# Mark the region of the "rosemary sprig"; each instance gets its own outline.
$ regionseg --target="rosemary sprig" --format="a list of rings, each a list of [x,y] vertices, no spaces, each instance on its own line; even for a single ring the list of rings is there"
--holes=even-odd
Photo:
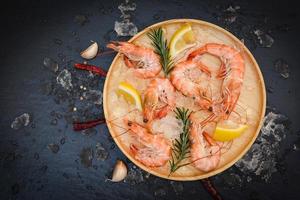
[[[173,67],[173,63],[171,59],[170,52],[166,39],[164,39],[163,32],[161,28],[156,28],[158,29],[153,29],[148,33],[148,37],[150,38],[152,42],[152,46],[154,47],[156,53],[160,56],[160,60],[165,76],[167,76],[172,69]]]
[[[173,146],[172,151],[173,149],[171,161],[169,161],[170,167],[170,174],[174,172],[181,167],[187,165],[185,164],[180,164],[183,160],[189,157],[190,149],[189,130],[191,122],[190,123],[189,117],[191,113],[189,109],[181,108],[176,107],[175,114],[176,114],[176,118],[182,122],[183,124],[182,132],[180,133],[180,137],[173,142]]]

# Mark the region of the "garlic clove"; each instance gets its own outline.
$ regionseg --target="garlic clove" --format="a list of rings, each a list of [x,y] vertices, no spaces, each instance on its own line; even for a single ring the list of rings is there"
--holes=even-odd
[[[111,181],[114,182],[119,182],[123,180],[127,175],[127,168],[123,161],[119,160],[118,159],[114,168]]]
[[[89,47],[80,53],[81,57],[83,57],[85,59],[91,59],[95,57],[97,55],[98,51],[98,46],[97,42],[93,42]]]

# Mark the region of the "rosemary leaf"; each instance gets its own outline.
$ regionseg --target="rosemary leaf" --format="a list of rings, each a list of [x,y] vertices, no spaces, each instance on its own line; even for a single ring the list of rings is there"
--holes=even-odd
[[[152,42],[152,46],[154,47],[156,53],[160,56],[160,60],[165,76],[167,76],[172,69],[173,67],[173,63],[171,59],[170,52],[166,39],[164,39],[163,32],[161,28],[156,28],[158,29],[153,29],[148,33],[148,37],[150,38]]]
[[[172,150],[173,150],[172,154],[171,159],[169,162],[170,166],[170,174],[174,172],[180,168],[181,167],[187,165],[185,164],[181,164],[181,162],[185,159],[189,157],[190,149],[189,130],[191,122],[190,123],[189,116],[192,113],[188,110],[190,109],[180,108],[176,107],[175,114],[176,114],[176,118],[182,122],[183,124],[182,132],[180,134],[179,138],[174,140],[173,142],[173,146]]]

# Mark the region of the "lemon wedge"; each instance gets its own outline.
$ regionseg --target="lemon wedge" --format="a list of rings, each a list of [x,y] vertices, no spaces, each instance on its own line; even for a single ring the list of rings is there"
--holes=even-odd
[[[141,97],[139,93],[131,84],[124,82],[120,82],[118,87],[117,94],[123,96],[126,101],[131,104],[135,105],[138,110],[142,111],[142,104]]]
[[[223,141],[221,142],[228,141],[232,140],[240,136],[248,127],[247,125],[238,124],[237,126],[236,124],[234,128],[228,128],[228,126],[217,125],[216,129],[215,130],[213,137],[214,140],[219,141]]]
[[[186,23],[177,30],[173,35],[170,41],[170,45],[169,46],[170,50],[170,54],[173,59],[176,55],[187,47],[187,45],[193,43],[195,40],[194,34],[193,32],[190,24]]]

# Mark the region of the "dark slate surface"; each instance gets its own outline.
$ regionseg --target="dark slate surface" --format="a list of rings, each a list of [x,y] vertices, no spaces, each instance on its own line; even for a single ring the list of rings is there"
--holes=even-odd
[[[84,120],[92,119],[103,114],[101,105],[95,105],[91,99],[79,101],[84,91],[79,86],[84,85],[87,89],[102,90],[104,79],[90,76],[85,72],[72,70],[72,63],[82,60],[77,52],[86,47],[90,40],[95,40],[100,44],[102,49],[109,40],[118,39],[124,40],[129,38],[118,38],[114,30],[114,21],[119,20],[120,12],[117,8],[123,1],[29,1],[1,6],[1,26],[0,109],[0,164],[0,199],[154,199],[210,199],[199,181],[178,183],[160,179],[146,174],[133,166],[113,143],[106,127],[103,125],[83,133],[73,131],[70,122],[75,119]],[[300,97],[299,90],[300,64],[299,49],[299,14],[297,6],[286,1],[275,2],[249,1],[233,2],[229,1],[136,1],[137,9],[131,13],[131,21],[135,23],[140,30],[156,22],[174,18],[191,18],[202,19],[219,25],[234,33],[238,37],[243,39],[257,60],[263,73],[268,91],[267,96],[269,109],[276,113],[281,113],[279,125],[271,136],[266,135],[267,143],[261,139],[257,142],[258,150],[268,152],[257,160],[262,163],[262,172],[255,166],[252,171],[239,166],[234,166],[221,174],[212,178],[217,188],[225,199],[298,199],[299,193],[300,162],[299,155],[300,149],[299,108]],[[117,158],[123,159],[129,165],[131,177],[125,182],[114,184],[105,180],[110,176],[112,168]],[[56,75],[64,69],[68,69],[72,76],[73,90],[67,93],[56,83]],[[253,31],[258,29],[264,31],[275,40],[271,48],[263,48]],[[24,113],[30,113],[31,119],[28,126],[15,130],[10,127],[15,118]],[[289,78],[285,79],[275,69],[274,63],[279,59],[283,59],[288,65],[290,73]],[[58,62],[59,68],[57,73],[43,67],[43,61],[46,56]],[[90,62],[108,68],[114,55],[97,58]],[[105,151],[99,152],[96,148],[96,143],[101,143]],[[251,159],[258,153],[254,150],[247,156]],[[224,11],[231,5],[237,12]],[[279,136],[274,141],[270,138],[275,135]],[[109,152],[109,156],[105,160],[105,152]],[[75,106],[77,111],[72,111]],[[92,161],[88,156],[93,156]],[[270,160],[270,165],[265,163]]]

